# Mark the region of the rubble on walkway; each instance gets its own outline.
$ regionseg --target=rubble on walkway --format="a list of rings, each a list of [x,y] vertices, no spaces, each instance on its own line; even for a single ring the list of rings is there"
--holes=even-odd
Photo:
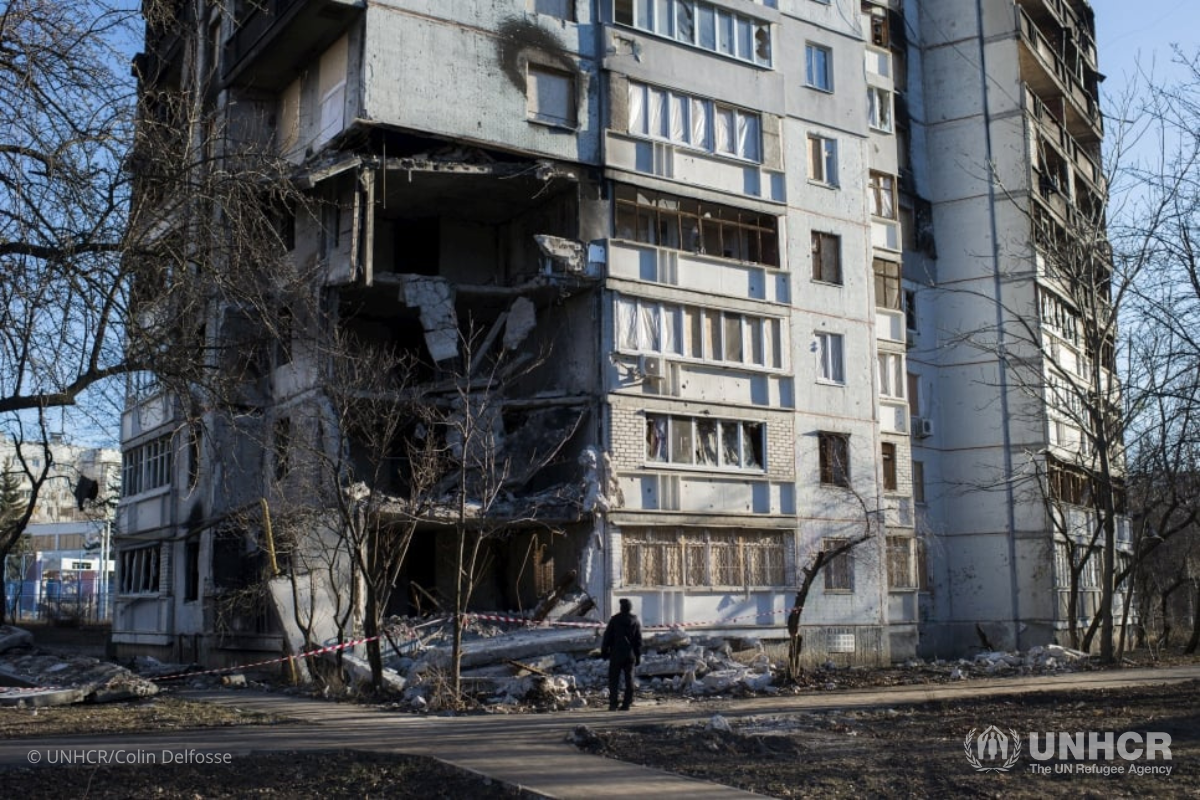
[[[461,661],[463,683],[468,692],[488,705],[500,707],[576,708],[607,699],[608,663],[599,656],[603,626],[593,621],[560,620],[571,627],[533,627],[506,632],[499,627],[473,618],[464,632]],[[702,696],[772,692],[773,666],[758,641],[741,635],[733,639],[712,635],[694,636],[682,628],[648,630],[644,634],[642,662],[635,670],[641,691]],[[426,707],[434,697],[452,662],[452,630],[448,621],[439,626],[425,629],[416,640],[416,653],[401,656],[385,652],[386,663],[406,683],[404,698],[411,707]],[[393,624],[404,628],[407,621],[394,619]]]
[[[0,634],[7,639],[19,638],[27,644],[7,648],[0,657],[0,686],[13,687],[0,694],[0,705],[61,705],[80,702],[110,702],[151,696],[158,693],[158,686],[120,665],[91,657],[65,655],[43,651],[33,646],[32,638],[17,637],[11,631],[21,630],[7,626]]]

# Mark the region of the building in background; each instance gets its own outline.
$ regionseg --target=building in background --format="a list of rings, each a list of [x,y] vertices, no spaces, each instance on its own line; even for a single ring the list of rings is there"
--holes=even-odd
[[[33,475],[47,474],[21,542],[8,554],[4,573],[5,595],[8,610],[13,619],[33,619],[57,617],[84,620],[106,619],[111,611],[109,596],[114,569],[111,554],[111,527],[120,490],[121,453],[113,448],[91,448],[69,444],[56,436],[47,447],[26,443],[19,449]],[[21,467],[16,444],[9,440],[0,441],[0,464],[18,480],[20,499],[27,503],[33,490],[30,476]]]
[[[281,216],[292,263],[317,269],[319,304],[338,332],[410,353],[422,363],[409,384],[449,405],[468,365],[528,363],[528,374],[504,383],[487,441],[530,470],[511,479],[490,523],[507,531],[486,549],[493,573],[473,598],[478,609],[529,608],[562,580],[574,580],[604,615],[625,595],[649,624],[698,623],[782,638],[784,617],[814,553],[870,534],[825,567],[803,612],[808,656],[871,663],[927,652],[962,653],[984,632],[997,647],[1029,646],[1061,636],[1060,580],[1043,502],[1005,489],[1030,455],[1073,463],[1067,433],[1050,440],[1054,412],[1046,401],[1011,415],[1002,354],[960,344],[966,334],[995,326],[1000,309],[1021,308],[1039,326],[1038,300],[1054,283],[1030,269],[1011,281],[1011,252],[1035,264],[1034,213],[1069,214],[1070,203],[1103,202],[1090,11],[1086,3],[1045,0],[865,2],[861,0],[467,0],[445,3],[318,0],[225,6],[183,1],[169,26],[151,26],[139,67],[143,94],[203,90],[205,122],[192,131],[201,143],[208,132],[225,129],[291,163],[318,210]],[[134,391],[122,429],[125,466],[113,640],[120,652],[221,661],[297,645],[280,591],[252,609],[220,611],[248,575],[267,580],[280,568],[263,508],[288,509],[306,454],[361,447],[353,430],[339,428],[324,379],[335,367],[327,329],[291,309],[274,315],[272,345],[238,407],[189,418],[176,397]],[[447,593],[454,570],[450,535],[432,519],[418,528],[400,575],[395,610],[403,614]],[[230,342],[264,321],[226,302],[212,305],[200,330],[209,343]],[[396,496],[412,483],[401,447],[394,455]],[[316,606],[337,594],[328,583],[308,588]],[[1052,163],[1058,195],[1041,190]],[[480,331],[470,353],[462,347],[466,329]]]

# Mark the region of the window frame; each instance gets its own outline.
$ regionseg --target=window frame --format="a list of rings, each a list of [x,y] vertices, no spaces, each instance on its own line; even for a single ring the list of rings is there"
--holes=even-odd
[[[875,297],[875,307],[898,312],[903,310],[902,267],[901,262],[876,257],[871,260],[874,279]]]
[[[844,285],[841,248],[842,236],[825,231],[811,230],[812,281],[840,286]],[[832,272],[836,274],[832,279],[828,277],[826,267],[826,255],[832,251]]]
[[[868,193],[870,200],[870,210],[872,216],[893,221],[898,221],[898,213],[896,189],[896,176],[890,173],[874,170],[869,170]]]
[[[612,6],[612,18],[614,24],[628,27],[681,44],[765,69],[773,69],[774,41],[773,26],[771,22],[702,0],[615,0]],[[680,8],[690,9],[690,29],[686,36],[679,22]],[[775,8],[778,4],[768,0],[749,0],[764,7]],[[664,20],[659,18],[662,11],[666,11]]]
[[[853,547],[831,558],[825,562],[822,572],[824,573],[824,593],[854,593],[854,568]],[[850,540],[845,537],[826,537],[822,542],[822,549],[827,552],[843,545]]]
[[[893,134],[895,129],[894,109],[892,92],[882,87],[868,85],[867,89],[868,95],[868,123],[870,128],[877,132]]]
[[[759,590],[780,588],[787,585],[789,532],[771,529],[721,528],[675,528],[631,527],[622,532],[622,576],[623,586],[643,588],[679,587],[683,586],[708,589],[735,588]],[[730,577],[729,566],[734,566],[741,577],[737,582],[724,582],[718,579]],[[721,553],[735,556],[723,565],[718,561]],[[652,551],[643,555],[642,548]]]
[[[883,491],[888,492],[898,492],[897,447],[894,442],[882,442],[881,447],[881,459]]]
[[[618,183],[613,190],[613,238],[719,259],[755,264],[771,269],[780,269],[779,220],[777,216]],[[747,257],[727,256],[725,243],[732,236],[732,243]],[[709,245],[715,241],[721,253],[708,253]]]
[[[834,385],[842,386],[846,385],[845,352],[845,334],[826,331],[817,331],[814,335],[817,343],[818,365],[818,382]]]
[[[526,64],[526,117],[528,122],[569,130],[579,130],[578,88],[575,76],[567,71],[536,62],[531,61]],[[542,108],[544,99],[539,89],[542,85],[541,80],[551,80],[561,81],[566,90],[566,110],[569,116],[563,117],[548,112]]]
[[[687,468],[709,471],[763,474],[767,471],[767,423],[760,420],[742,420],[647,412],[645,416],[643,464],[652,468]],[[701,449],[706,436],[701,428],[712,425],[712,448]],[[729,437],[730,431],[736,435],[736,463],[732,462]],[[676,451],[685,448],[689,459],[684,460]],[[703,452],[710,453],[702,462],[696,457]]]
[[[881,397],[893,400],[906,400],[907,383],[906,359],[903,353],[881,351],[877,355],[879,393]]]
[[[818,449],[819,483],[824,486],[835,486],[843,488],[851,488],[850,434],[827,431],[818,431]]]
[[[831,47],[814,42],[805,42],[805,83],[806,87],[830,94],[834,93],[833,52]],[[820,64],[815,60],[818,55],[822,58]]]
[[[674,145],[706,153],[712,156],[757,164],[763,164],[763,115],[756,111],[702,96],[674,90],[641,81],[630,80],[626,83],[629,113],[625,133],[636,137],[668,142]],[[728,120],[727,125],[720,124],[723,119]]]
[[[130,497],[171,486],[173,482],[174,454],[174,442],[172,434],[165,434],[145,441],[124,451],[122,455],[122,497]]]
[[[807,138],[809,182],[836,189],[839,185],[838,176],[838,143],[836,139],[819,133],[809,133]]]

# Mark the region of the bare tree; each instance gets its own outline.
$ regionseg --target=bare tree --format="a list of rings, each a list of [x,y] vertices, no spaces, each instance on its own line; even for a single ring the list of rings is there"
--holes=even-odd
[[[852,536],[823,541],[807,558],[800,570],[800,583],[786,622],[789,643],[788,656],[788,678],[794,682],[802,675],[803,639],[801,632],[802,616],[811,590],[819,576],[837,560],[851,558],[854,551],[864,545],[873,542],[878,546],[883,533],[876,514],[870,509],[864,496],[851,487],[845,487],[844,492],[854,498],[861,512],[861,529]]]

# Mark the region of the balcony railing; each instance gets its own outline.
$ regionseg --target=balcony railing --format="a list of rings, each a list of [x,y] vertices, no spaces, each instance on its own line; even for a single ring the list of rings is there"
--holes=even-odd
[[[1032,17],[1022,9],[1018,8],[1018,25],[1022,39],[1040,67],[1052,80],[1061,94],[1068,99],[1083,122],[1090,127],[1093,133],[1102,133],[1103,125],[1097,100],[1082,83],[1077,73],[1069,68],[1054,45],[1041,31]],[[1026,75],[1027,82],[1033,77]]]

